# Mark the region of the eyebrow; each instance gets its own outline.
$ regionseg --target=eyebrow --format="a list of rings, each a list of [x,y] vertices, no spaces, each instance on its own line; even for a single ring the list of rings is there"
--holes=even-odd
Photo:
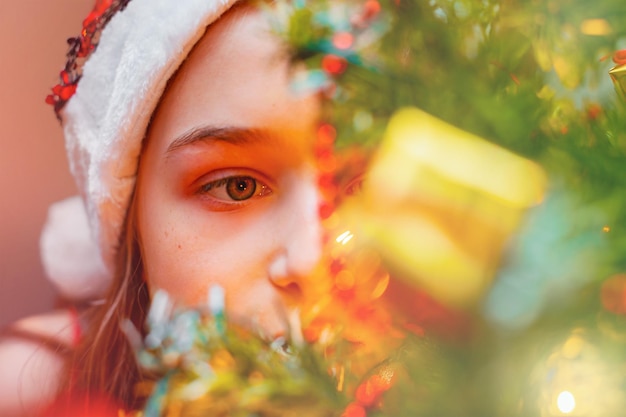
[[[205,126],[201,126],[192,129],[175,138],[169,145],[165,151],[166,157],[181,149],[201,143],[216,141],[222,141],[237,145],[241,145],[264,140],[269,140],[271,137],[268,131],[263,129],[255,128],[225,127]]]

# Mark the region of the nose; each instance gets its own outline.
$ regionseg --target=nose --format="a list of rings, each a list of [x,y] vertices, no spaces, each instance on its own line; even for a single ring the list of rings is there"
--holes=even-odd
[[[277,223],[281,226],[276,230],[277,246],[276,251],[269,265],[269,277],[273,284],[284,290],[304,293],[308,291],[311,279],[310,275],[317,264],[321,256],[322,233],[321,220],[319,216],[319,206],[321,199],[315,175],[308,174],[303,178],[294,178],[289,188],[291,192],[285,193],[279,209]]]

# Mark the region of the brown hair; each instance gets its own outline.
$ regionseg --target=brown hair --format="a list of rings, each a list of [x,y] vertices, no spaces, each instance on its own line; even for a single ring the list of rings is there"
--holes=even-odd
[[[144,379],[135,359],[135,354],[122,329],[122,323],[129,319],[139,331],[143,329],[150,296],[146,284],[143,279],[143,265],[136,227],[135,200],[133,195],[118,252],[118,261],[114,281],[103,304],[93,307],[87,314],[87,329],[68,366],[67,378],[65,386],[69,391],[101,396],[116,402],[120,402],[122,406],[133,408],[140,406],[135,394],[137,383]]]

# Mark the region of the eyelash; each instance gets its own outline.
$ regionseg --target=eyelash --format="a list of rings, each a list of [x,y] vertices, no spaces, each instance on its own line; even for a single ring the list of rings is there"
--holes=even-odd
[[[207,199],[212,206],[212,209],[218,211],[225,211],[234,210],[242,206],[249,204],[251,200],[258,198],[267,196],[273,193],[272,189],[263,182],[252,175],[230,175],[202,184],[198,189],[197,194]],[[239,179],[245,181],[253,181],[255,186],[254,190],[250,195],[240,199],[236,199],[229,195],[223,197],[212,195],[211,191],[217,191],[221,188],[225,188],[231,182]],[[365,179],[364,175],[359,175],[350,181],[344,189],[343,193],[344,197],[350,197],[360,193]],[[228,190],[223,192],[228,194]]]
[[[198,191],[199,195],[207,197],[213,205],[215,210],[222,211],[235,209],[247,204],[251,200],[269,195],[273,192],[265,183],[254,177],[249,175],[233,175],[217,179],[201,185]],[[245,194],[238,199],[230,193],[241,191],[250,194]],[[252,182],[254,186],[253,190],[248,190],[245,183],[249,183]],[[225,189],[224,196],[215,195],[221,188]],[[229,190],[228,186],[235,186]]]
[[[362,191],[364,180],[365,182],[365,176],[363,175],[359,175],[348,183],[344,190],[344,196],[348,197],[353,196],[358,194]]]

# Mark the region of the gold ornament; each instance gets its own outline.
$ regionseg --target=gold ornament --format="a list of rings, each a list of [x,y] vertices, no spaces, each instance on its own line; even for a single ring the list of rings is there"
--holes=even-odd
[[[615,67],[610,70],[609,73],[615,85],[617,90],[622,97],[626,99],[626,64],[622,64]]]

